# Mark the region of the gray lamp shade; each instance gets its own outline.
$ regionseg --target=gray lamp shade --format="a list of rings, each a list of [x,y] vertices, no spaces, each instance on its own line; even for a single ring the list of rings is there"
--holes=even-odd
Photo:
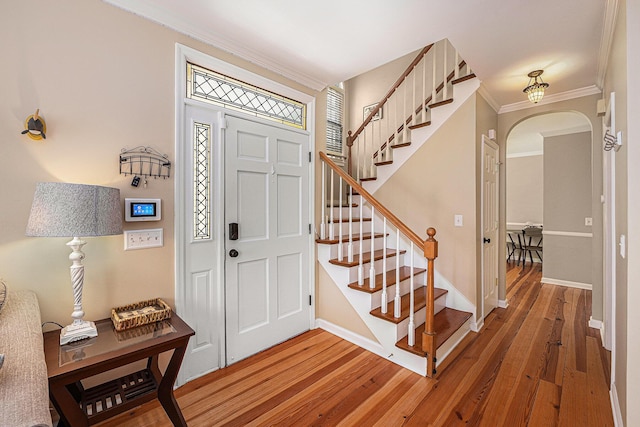
[[[122,212],[119,189],[92,185],[49,182],[37,183],[26,232],[26,236],[47,237],[75,237],[102,236],[122,234]]]

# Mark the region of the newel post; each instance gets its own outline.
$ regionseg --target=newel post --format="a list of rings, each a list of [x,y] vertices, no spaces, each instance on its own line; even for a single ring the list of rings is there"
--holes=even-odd
[[[352,151],[353,142],[352,131],[348,131],[347,142],[348,151],[347,152],[347,171],[350,176],[353,176],[352,171],[352,156],[351,149]]]
[[[436,332],[434,328],[434,261],[438,254],[438,242],[434,237],[436,233],[435,229],[431,227],[427,229],[428,238],[424,241],[424,255],[427,260],[427,299],[425,329],[422,335],[422,350],[426,353],[427,361],[427,376],[431,377],[436,374]]]

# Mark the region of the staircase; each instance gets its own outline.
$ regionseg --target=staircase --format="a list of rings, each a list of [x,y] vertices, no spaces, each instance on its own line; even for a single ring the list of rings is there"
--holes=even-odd
[[[478,88],[479,84],[473,72],[445,40],[424,48],[359,128],[347,138],[348,154],[347,171],[343,170],[324,153],[320,153],[322,164],[322,219],[319,230],[318,247],[318,261],[379,342],[368,344],[369,349],[419,374],[432,377],[437,373],[437,367],[471,329],[475,307],[449,282],[438,274],[434,266],[438,253],[435,228],[428,228],[426,239],[421,238],[374,198],[371,193],[377,190]],[[385,114],[374,118],[381,109]]]

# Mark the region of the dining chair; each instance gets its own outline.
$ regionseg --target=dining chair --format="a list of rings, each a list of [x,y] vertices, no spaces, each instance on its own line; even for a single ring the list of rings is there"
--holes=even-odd
[[[543,242],[542,244],[543,239],[542,228],[538,227],[527,227],[523,229],[521,245],[521,254],[523,261],[523,268],[525,267],[527,254],[529,254],[530,261],[533,265],[533,252],[535,252],[542,263]]]

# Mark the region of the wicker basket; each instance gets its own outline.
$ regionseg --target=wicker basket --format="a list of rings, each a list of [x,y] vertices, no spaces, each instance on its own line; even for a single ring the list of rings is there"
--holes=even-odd
[[[114,326],[117,331],[121,331],[135,327],[145,325],[151,323],[160,321],[171,317],[171,309],[161,298],[152,299],[120,307],[111,309],[111,316]]]

